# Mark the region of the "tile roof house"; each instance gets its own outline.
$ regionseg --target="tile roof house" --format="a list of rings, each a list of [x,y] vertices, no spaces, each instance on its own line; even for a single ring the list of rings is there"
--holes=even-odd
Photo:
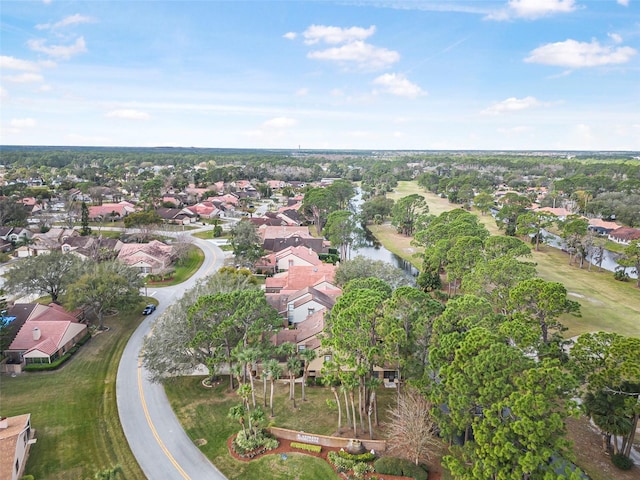
[[[165,222],[186,225],[191,223],[195,221],[196,216],[193,212],[186,208],[157,208],[156,212]]]
[[[139,269],[142,274],[153,273],[151,274],[160,273],[170,267],[175,257],[174,251],[173,247],[156,240],[146,243],[137,243],[123,244],[118,253],[118,260],[132,267]]]
[[[73,236],[68,238],[61,244],[61,250],[66,253],[72,253],[84,259],[96,259],[103,250],[108,251],[110,255],[116,256],[123,244],[119,239],[105,237],[83,236]]]
[[[335,272],[337,268],[334,264],[322,264],[311,266],[298,265],[290,266],[287,271],[275,274],[265,280],[265,290],[267,294],[272,293],[283,293],[287,294],[296,292],[310,286],[314,287],[318,290],[330,291],[334,291],[338,288],[334,284]]]
[[[322,333],[325,327],[325,316],[328,310],[324,309],[315,312],[302,321],[293,325],[293,328],[286,328],[279,331],[272,336],[270,340],[274,346],[279,346],[285,343],[295,343],[298,347],[298,351],[305,349],[310,349],[317,350],[320,346],[320,341],[317,334]]]
[[[640,229],[633,228],[629,227],[620,227],[616,229],[611,231],[610,231],[608,235],[608,239],[617,243],[624,245],[629,245],[632,241],[640,239]]]
[[[284,249],[265,256],[256,264],[256,267],[271,272],[279,272],[288,270],[292,266],[312,266],[319,265],[323,263],[319,258],[317,253],[308,247],[298,246],[296,247],[288,247]]]
[[[89,220],[100,221],[106,220],[115,221],[120,220],[130,213],[133,213],[134,209],[128,202],[122,202],[118,203],[105,203],[101,205],[88,207],[89,215]]]
[[[318,253],[326,253],[330,244],[322,238],[317,238],[310,235],[308,226],[262,226],[258,228],[258,233],[262,239],[262,247],[266,250],[276,252],[291,246],[303,246],[311,248]]]
[[[220,215],[220,211],[212,202],[208,201],[204,201],[199,203],[192,206],[186,207],[189,211],[201,218],[205,218],[210,219],[218,217]]]
[[[34,233],[32,236],[32,244],[23,246],[16,249],[16,255],[20,258],[31,256],[35,256],[49,253],[55,250],[60,250],[62,243],[72,236],[78,236],[80,233],[72,229],[55,227],[44,233]]]
[[[16,416],[0,418],[0,480],[17,480],[22,478],[31,446],[36,442],[35,435],[35,431],[31,429],[30,414],[24,414]]]
[[[78,321],[79,312],[67,312],[60,306],[56,304],[45,305],[35,304],[17,304],[9,310],[9,314],[16,317],[15,322],[23,322],[13,340],[4,352],[9,364],[20,365],[31,363],[49,363],[61,357],[88,334],[87,325]]]
[[[621,227],[615,222],[605,221],[601,219],[593,218],[594,219],[589,219],[588,230],[595,232],[601,235],[609,234],[613,230]]]

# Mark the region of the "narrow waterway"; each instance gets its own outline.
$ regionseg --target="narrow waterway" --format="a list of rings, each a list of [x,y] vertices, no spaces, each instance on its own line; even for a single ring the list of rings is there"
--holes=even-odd
[[[352,250],[351,254],[351,258],[358,256],[362,256],[374,260],[384,261],[391,264],[413,276],[417,276],[419,272],[412,264],[387,249],[367,230],[367,235],[365,239],[365,246]],[[351,199],[351,207],[354,212],[359,215],[363,201],[360,188],[356,188],[356,196]]]

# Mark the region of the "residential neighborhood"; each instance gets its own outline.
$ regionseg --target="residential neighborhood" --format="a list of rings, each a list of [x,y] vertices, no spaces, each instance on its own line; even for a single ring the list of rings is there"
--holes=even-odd
[[[561,284],[536,277],[533,264],[523,260],[532,252],[556,251],[569,259],[568,268],[588,274],[603,271],[632,286],[638,277],[632,254],[640,239],[638,224],[621,207],[606,216],[589,208],[598,201],[585,194],[564,192],[546,185],[530,186],[543,180],[496,181],[488,184],[480,178],[462,186],[448,179],[438,158],[407,164],[402,183],[423,193],[396,194],[386,173],[368,178],[355,160],[339,175],[332,175],[335,165],[325,161],[311,174],[285,180],[239,176],[223,180],[202,176],[227,171],[216,167],[149,165],[136,171],[145,180],[136,184],[112,178],[109,187],[85,187],[83,178],[48,177],[23,183],[4,168],[4,191],[15,192],[0,198],[1,230],[6,307],[2,312],[3,334],[0,374],[24,378],[49,367],[54,375],[79,361],[76,352],[90,352],[96,342],[109,337],[120,314],[155,323],[140,361],[150,376],[203,374],[205,388],[218,388],[228,376],[230,388],[264,389],[264,407],[274,421],[284,422],[268,392],[288,389],[295,414],[308,394],[314,395],[331,384],[343,386],[337,401],[327,389],[326,394],[345,415],[330,432],[328,443],[347,446],[348,436],[374,442],[379,454],[393,449],[394,441],[371,417],[379,400],[402,395],[414,381],[428,391],[432,379],[423,372],[439,375],[443,386],[428,395],[448,407],[461,394],[444,374],[492,351],[475,350],[471,358],[445,362],[446,338],[453,342],[452,330],[481,346],[495,341],[503,349],[502,331],[482,323],[533,317],[526,300],[540,292],[558,297],[559,311],[544,313],[554,320],[539,333],[533,321],[531,333],[521,338],[511,331],[508,342],[531,342],[518,349],[509,346],[494,362],[504,361],[520,375],[539,374],[533,359],[544,354],[554,358],[562,351],[562,320],[579,308],[591,315]],[[161,304],[170,293],[187,251],[204,250],[205,260],[220,253],[220,266],[199,280],[199,299],[182,290],[174,304]],[[411,236],[406,261],[418,272],[416,276],[368,256],[364,232],[383,228],[397,242]],[[469,420],[448,414],[437,417],[443,436],[471,450]],[[48,272],[69,272],[55,276],[60,285],[25,288],[34,280],[15,282],[29,263]],[[507,265],[498,268],[513,273],[509,278],[498,278],[495,254]],[[518,382],[500,388],[514,392]],[[564,408],[565,397],[551,400]],[[624,343],[628,337],[620,336],[611,341]],[[194,332],[186,345],[184,332]],[[233,323],[216,323],[218,319],[233,319]],[[474,327],[464,326],[464,322],[480,322]],[[462,170],[447,173],[455,179]],[[393,248],[392,242],[376,248]],[[197,261],[190,275],[199,271]]]

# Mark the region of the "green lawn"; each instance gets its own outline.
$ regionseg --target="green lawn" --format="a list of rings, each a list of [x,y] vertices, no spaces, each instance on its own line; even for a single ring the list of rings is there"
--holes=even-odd
[[[228,381],[213,389],[207,389],[201,386],[201,377],[184,377],[172,379],[164,385],[173,409],[189,437],[200,446],[203,453],[230,479],[259,478],[263,480],[290,479],[296,478],[300,480],[331,479],[339,478],[328,464],[322,460],[301,454],[291,455],[283,462],[278,455],[270,455],[253,462],[239,462],[229,455],[227,445],[228,438],[240,429],[240,424],[226,416],[230,407],[239,403],[239,398],[235,392],[228,392]],[[337,410],[331,408],[327,405],[326,400],[334,397],[328,388],[322,387],[314,387],[306,389],[308,399],[305,403],[300,400],[301,393],[298,386],[296,410],[288,398],[288,387],[281,382],[277,385],[274,403],[275,419],[269,419],[271,425],[291,429],[326,435],[335,434],[337,427]],[[381,421],[387,408],[395,399],[395,391],[379,389],[378,394]],[[256,381],[257,400],[260,405],[263,401],[261,381]],[[264,411],[269,414],[268,406]]]
[[[105,324],[111,329],[107,332],[100,333],[83,346],[74,357],[56,371],[41,373],[24,373],[14,378],[3,376],[0,392],[0,403],[2,414],[10,416],[31,412],[31,425],[36,430],[37,442],[32,448],[26,471],[39,480],[76,480],[93,479],[97,471],[120,464],[127,480],[146,479],[129,448],[119,421],[116,400],[116,375],[121,354],[131,334],[143,318],[140,314],[142,303],[128,313],[106,319]]]
[[[180,265],[176,266],[175,272],[171,280],[164,282],[153,282],[149,281],[146,285],[150,286],[154,285],[159,286],[171,286],[179,284],[185,281],[193,275],[200,267],[204,261],[204,252],[199,248],[196,247],[191,249],[187,257]]]
[[[614,280],[612,272],[605,271],[599,272],[597,268],[592,266],[592,270],[588,272],[586,266],[581,270],[577,266],[568,264],[568,256],[559,250],[548,246],[542,246],[539,252],[533,252],[533,260],[537,263],[539,276],[548,281],[556,281],[564,284],[572,300],[578,301],[581,305],[581,317],[566,315],[561,319],[568,329],[565,333],[567,337],[598,330],[611,331],[630,336],[640,336],[640,290],[635,287],[633,282],[619,282]],[[370,225],[370,230],[386,248],[407,260],[412,261],[418,269],[421,263],[413,256],[417,250],[410,245],[410,239],[397,234],[388,223],[380,226]],[[399,188],[388,197],[396,199],[415,193],[425,196],[431,214],[435,215],[459,207],[434,194],[425,191],[414,182],[399,182]],[[493,236],[501,234],[497,227],[494,219],[489,215],[482,216],[478,211],[473,210]]]

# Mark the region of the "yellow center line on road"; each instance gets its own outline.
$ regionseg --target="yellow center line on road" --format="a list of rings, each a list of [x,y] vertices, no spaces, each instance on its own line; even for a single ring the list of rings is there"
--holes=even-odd
[[[139,357],[138,362],[138,388],[142,406],[145,417],[154,437],[158,444],[169,460],[174,466],[185,480],[191,480],[191,478],[183,469],[175,459],[162,441],[157,431],[149,413],[145,399],[142,383],[142,367],[141,360]]]
[[[146,402],[142,382],[142,358],[138,357],[138,387],[141,403],[145,417],[153,435],[162,450],[168,459],[174,466],[185,480],[191,480],[191,478],[175,459],[163,442],[160,437],[151,418]],[[207,247],[213,255],[214,262],[207,270],[205,276],[214,268],[217,257],[215,250],[207,244]],[[152,332],[155,325],[151,329]]]

